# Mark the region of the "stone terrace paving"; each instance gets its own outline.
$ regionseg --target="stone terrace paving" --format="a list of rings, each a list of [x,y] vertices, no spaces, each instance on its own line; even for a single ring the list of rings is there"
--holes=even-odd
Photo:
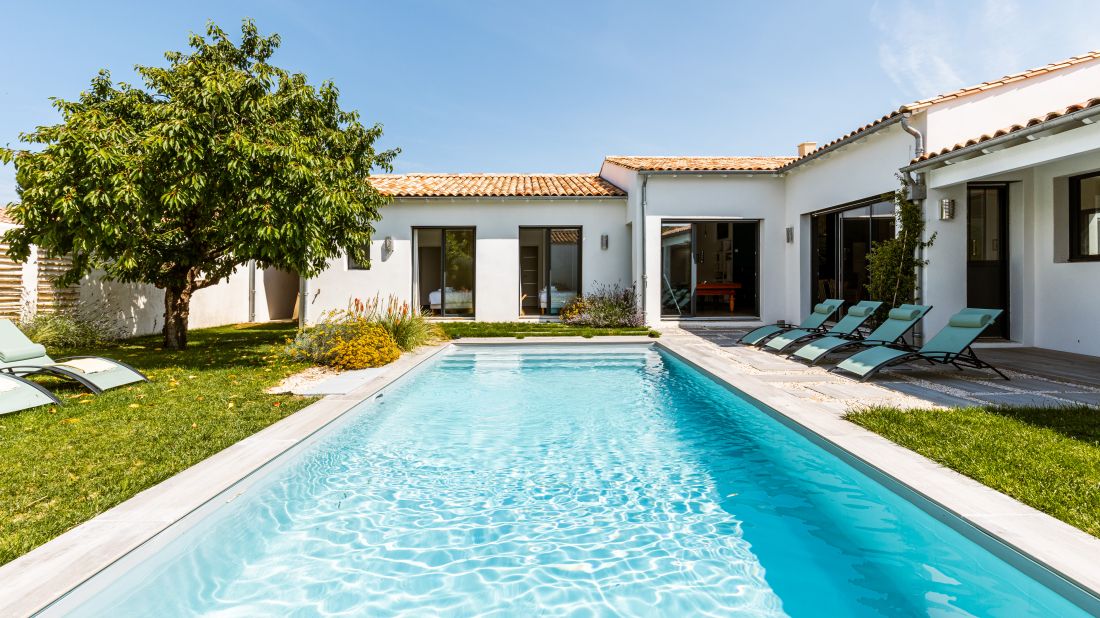
[[[824,404],[835,413],[862,406],[885,405],[905,408],[938,406],[963,406],[991,404],[1054,406],[1081,404],[1100,406],[1100,358],[1032,348],[1014,347],[975,347],[979,356],[1001,369],[1012,380],[1004,381],[988,370],[958,370],[948,366],[930,366],[924,363],[905,365],[886,370],[864,383],[827,371],[831,365],[811,367],[776,354],[737,344],[737,339],[750,329],[683,324],[679,327],[662,328],[662,336],[703,351],[707,349],[737,364],[744,373],[780,387],[791,394]]]

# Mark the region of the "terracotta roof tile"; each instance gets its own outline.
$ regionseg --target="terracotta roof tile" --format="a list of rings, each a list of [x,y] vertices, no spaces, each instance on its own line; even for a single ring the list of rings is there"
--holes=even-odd
[[[1100,105],[1100,96],[1087,101],[1056,110],[998,130],[993,132],[984,134],[942,149],[938,151],[927,153],[913,160],[914,163],[930,160],[970,146],[976,145],[1056,119],[1065,115]]]
[[[670,156],[608,156],[604,160],[634,171],[682,171],[687,172],[700,171],[773,171],[794,160],[795,157],[740,157]]]
[[[903,106],[899,111],[917,111],[939,103],[982,92],[1022,80],[1040,76],[1076,65],[1100,59],[1100,51],[1093,51],[1081,55],[1033,69],[1005,76],[1000,78],[939,95]]]
[[[895,118],[906,112],[920,111],[937,104],[957,99],[966,96],[983,92],[1023,80],[1043,75],[1072,66],[1100,59],[1100,51],[1093,51],[1062,61],[1053,63],[1037,68],[1005,76],[999,79],[964,88],[905,105],[878,120],[863,126],[839,138],[821,146],[802,157],[797,158],[787,165],[791,167],[813,155],[878,126],[887,121]]]
[[[591,174],[441,174],[416,173],[400,175],[373,175],[368,180],[379,192],[394,197],[624,197],[625,192],[597,175]]]
[[[901,111],[894,111],[868,124],[862,126],[840,137],[818,147],[803,156],[795,158],[788,163],[786,167],[790,167],[811,156],[822,151],[833,147],[860,134],[877,127],[887,122],[899,117],[902,113]]]
[[[15,222],[7,212],[7,208],[0,207],[0,223],[11,224],[15,224]]]

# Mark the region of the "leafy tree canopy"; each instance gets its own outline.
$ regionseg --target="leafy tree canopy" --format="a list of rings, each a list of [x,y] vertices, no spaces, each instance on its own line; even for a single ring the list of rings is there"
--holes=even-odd
[[[9,214],[22,226],[5,234],[15,260],[26,260],[32,243],[51,255],[71,255],[72,267],[60,277],[59,284],[72,284],[95,269],[102,269],[109,280],[150,283],[165,291],[165,346],[171,348],[185,347],[188,309],[192,292],[218,283],[247,261],[311,276],[323,270],[328,260],[346,252],[359,263],[369,263],[368,246],[385,199],[366,180],[373,168],[389,171],[398,150],[376,151],[375,144],[382,134],[381,125],[363,126],[357,112],[341,110],[336,86],[329,81],[312,87],[303,74],[289,72],[268,63],[280,42],[278,35],[261,36],[252,20],[244,21],[239,46],[217,25],[209,23],[205,36],[191,35],[189,52],[166,52],[167,67],[136,66],[144,87],[112,82],[108,71],[101,71],[76,101],[52,99],[64,122],[20,135],[22,142],[38,146],[33,150],[0,149],[0,160],[15,163],[20,202],[9,205]]]

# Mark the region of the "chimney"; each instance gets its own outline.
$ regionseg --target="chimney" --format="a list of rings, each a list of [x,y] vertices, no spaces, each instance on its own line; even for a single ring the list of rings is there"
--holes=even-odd
[[[803,142],[799,143],[797,147],[798,157],[803,157],[807,155],[813,151],[817,148],[817,142]]]

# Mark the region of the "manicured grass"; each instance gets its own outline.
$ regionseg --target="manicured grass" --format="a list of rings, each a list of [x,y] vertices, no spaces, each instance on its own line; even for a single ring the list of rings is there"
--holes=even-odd
[[[263,390],[305,366],[287,361],[278,350],[296,330],[292,323],[232,326],[191,331],[189,348],[183,352],[166,352],[159,349],[160,337],[138,338],[104,350],[50,350],[56,357],[68,354],[100,354],[127,362],[149,375],[151,382],[112,390],[96,396],[47,378],[38,380],[60,396],[65,405],[46,407],[0,416],[0,563],[5,563],[153,485],[206,458],[307,405],[312,399],[286,395],[266,395]]]
[[[460,338],[495,337],[584,336],[582,337],[625,335],[646,336],[652,332],[648,327],[602,328],[579,327],[555,322],[440,322],[439,324],[445,333],[453,339]]]
[[[849,414],[848,419],[893,441],[1100,538],[1100,410],[1081,406],[1060,408],[999,407],[909,411],[887,408],[876,408]]]

